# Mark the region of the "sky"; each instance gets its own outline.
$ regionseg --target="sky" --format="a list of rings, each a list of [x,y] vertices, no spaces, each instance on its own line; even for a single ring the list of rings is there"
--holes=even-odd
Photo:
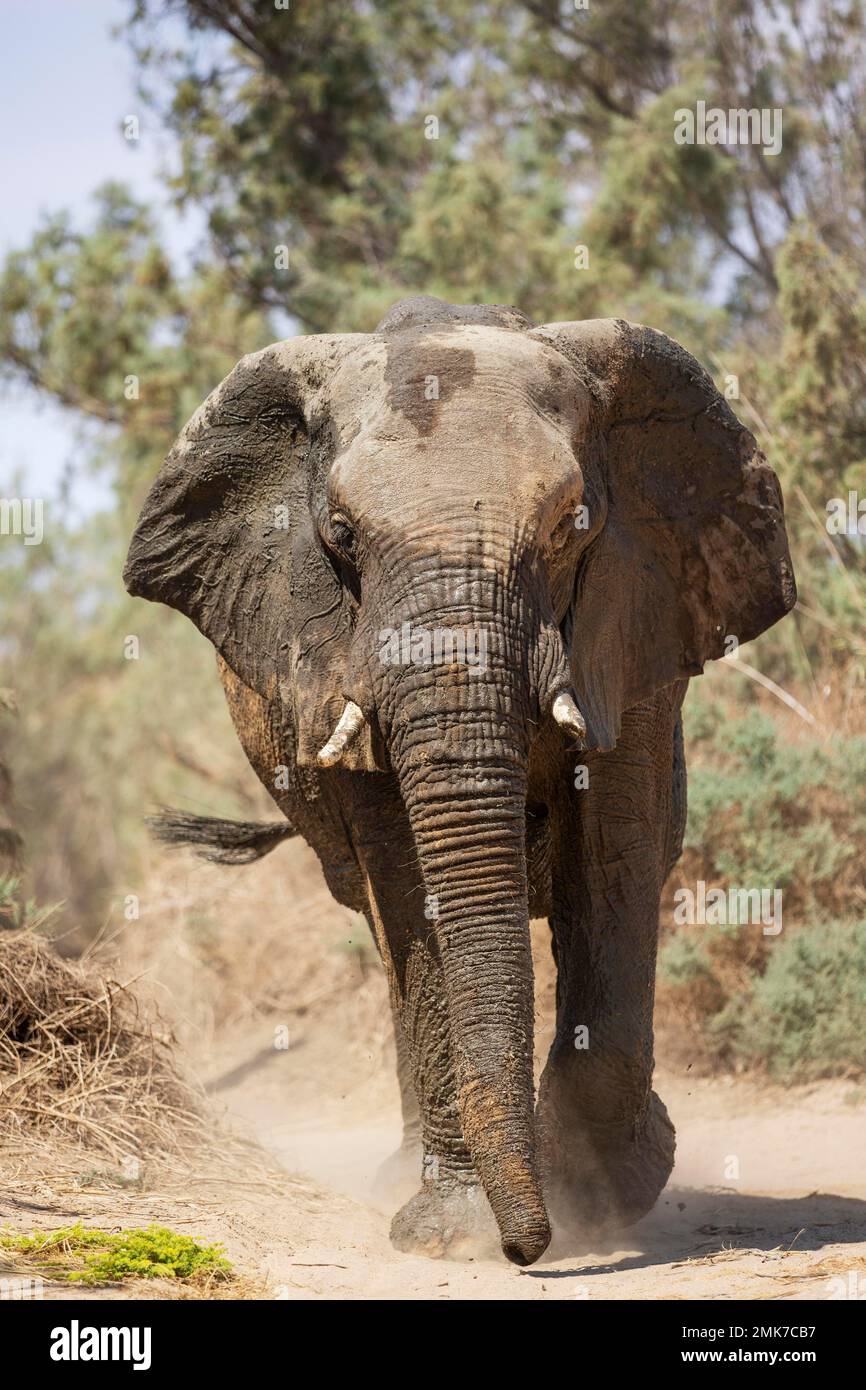
[[[125,19],[129,8],[125,0],[0,0],[0,110],[4,133],[0,148],[0,257],[28,242],[44,213],[66,209],[85,225],[91,216],[89,201],[92,191],[108,178],[121,180],[160,213],[166,247],[178,260],[187,256],[200,230],[193,219],[182,220],[169,211],[157,176],[161,164],[169,162],[170,146],[136,96],[133,62],[124,40],[112,38],[111,29]],[[15,472],[23,476],[18,495],[55,498],[69,468],[70,511],[83,515],[109,500],[106,483],[83,475],[80,419],[74,413],[38,402],[32,390],[0,388],[0,490],[7,489]],[[121,123],[130,113],[140,117],[140,140],[134,144],[123,137]]]

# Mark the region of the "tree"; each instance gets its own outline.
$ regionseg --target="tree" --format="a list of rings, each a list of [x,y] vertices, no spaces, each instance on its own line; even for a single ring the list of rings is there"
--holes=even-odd
[[[92,425],[83,451],[115,484],[118,508],[79,531],[57,524],[43,547],[3,547],[0,582],[7,614],[3,653],[21,706],[28,760],[12,751],[25,833],[43,877],[42,897],[70,897],[82,916],[100,902],[140,839],[142,801],[181,785],[190,797],[216,797],[238,775],[231,760],[218,776],[194,754],[202,723],[220,727],[208,656],[192,628],[132,609],[118,587],[122,551],[141,495],[182,423],[239,356],[291,331],[370,330],[395,298],[424,291],[460,301],[515,302],[537,320],[615,315],[644,320],[679,337],[711,366],[783,476],[802,602],[797,618],[761,640],[761,660],[777,679],[861,681],[866,579],[863,542],[825,529],[826,500],[864,487],[866,124],[863,101],[866,43],[861,1],[606,0],[582,10],[563,0],[346,0],[339,7],[301,0],[279,10],[271,0],[133,0],[124,32],[139,64],[143,97],[172,140],[166,183],[178,206],[200,208],[207,229],[191,271],[173,267],[152,214],[128,191],[113,185],[95,192],[92,223],[83,229],[61,212],[47,219],[0,271],[0,377],[25,383]],[[782,112],[782,148],[776,155],[750,143],[676,143],[678,117],[698,104]],[[153,748],[169,714],[174,742],[168,756],[154,760]],[[135,668],[123,653],[131,625],[145,655]]]

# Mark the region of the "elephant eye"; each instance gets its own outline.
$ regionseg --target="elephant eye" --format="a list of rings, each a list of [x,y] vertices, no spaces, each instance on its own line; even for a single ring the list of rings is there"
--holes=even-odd
[[[554,555],[558,555],[570,547],[575,538],[577,521],[573,512],[568,510],[559,520],[550,535],[550,549]]]
[[[335,549],[348,559],[355,559],[357,542],[355,532],[346,517],[340,513],[333,513],[330,518],[329,525],[331,541]]]

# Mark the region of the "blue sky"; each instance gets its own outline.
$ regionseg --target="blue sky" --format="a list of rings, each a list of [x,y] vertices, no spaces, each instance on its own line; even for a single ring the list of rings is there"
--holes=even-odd
[[[157,177],[160,165],[168,161],[171,148],[135,95],[135,72],[125,41],[112,38],[111,28],[124,20],[129,9],[124,0],[0,0],[0,97],[4,134],[0,147],[0,256],[29,241],[42,213],[67,209],[83,224],[90,218],[89,196],[106,179],[120,179],[161,212],[166,244],[175,257],[183,258],[196,239],[197,225],[171,215]],[[71,502],[75,513],[90,511],[107,498],[103,483],[80,474],[80,421],[74,414],[38,402],[32,391],[3,389],[0,399],[0,490],[8,487],[14,472],[23,475],[22,495],[55,497],[67,466],[72,467]],[[124,140],[120,123],[129,113],[139,115],[141,136],[137,144]]]

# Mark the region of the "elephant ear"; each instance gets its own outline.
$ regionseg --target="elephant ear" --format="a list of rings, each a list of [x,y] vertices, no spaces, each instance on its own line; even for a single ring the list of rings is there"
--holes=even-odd
[[[606,750],[616,745],[622,712],[675,680],[699,674],[707,660],[722,657],[732,646],[727,639],[750,641],[785,615],[794,605],[796,594],[778,481],[756,444],[697,361],[678,344],[659,332],[616,319],[546,325],[532,334],[552,342],[575,365],[595,399],[598,419],[596,489],[606,501],[607,514],[579,563],[568,637],[575,694],[587,722],[590,746]]]
[[[271,702],[281,699],[295,722],[298,763],[311,766],[346,704],[342,686],[352,620],[341,586],[322,550],[311,510],[326,475],[333,448],[328,407],[328,383],[345,356],[366,340],[364,335],[298,337],[243,358],[193,415],[171,450],[146,499],[130,547],[123,578],[130,594],[167,604],[189,616],[244,684]],[[363,767],[370,750],[357,752]]]

